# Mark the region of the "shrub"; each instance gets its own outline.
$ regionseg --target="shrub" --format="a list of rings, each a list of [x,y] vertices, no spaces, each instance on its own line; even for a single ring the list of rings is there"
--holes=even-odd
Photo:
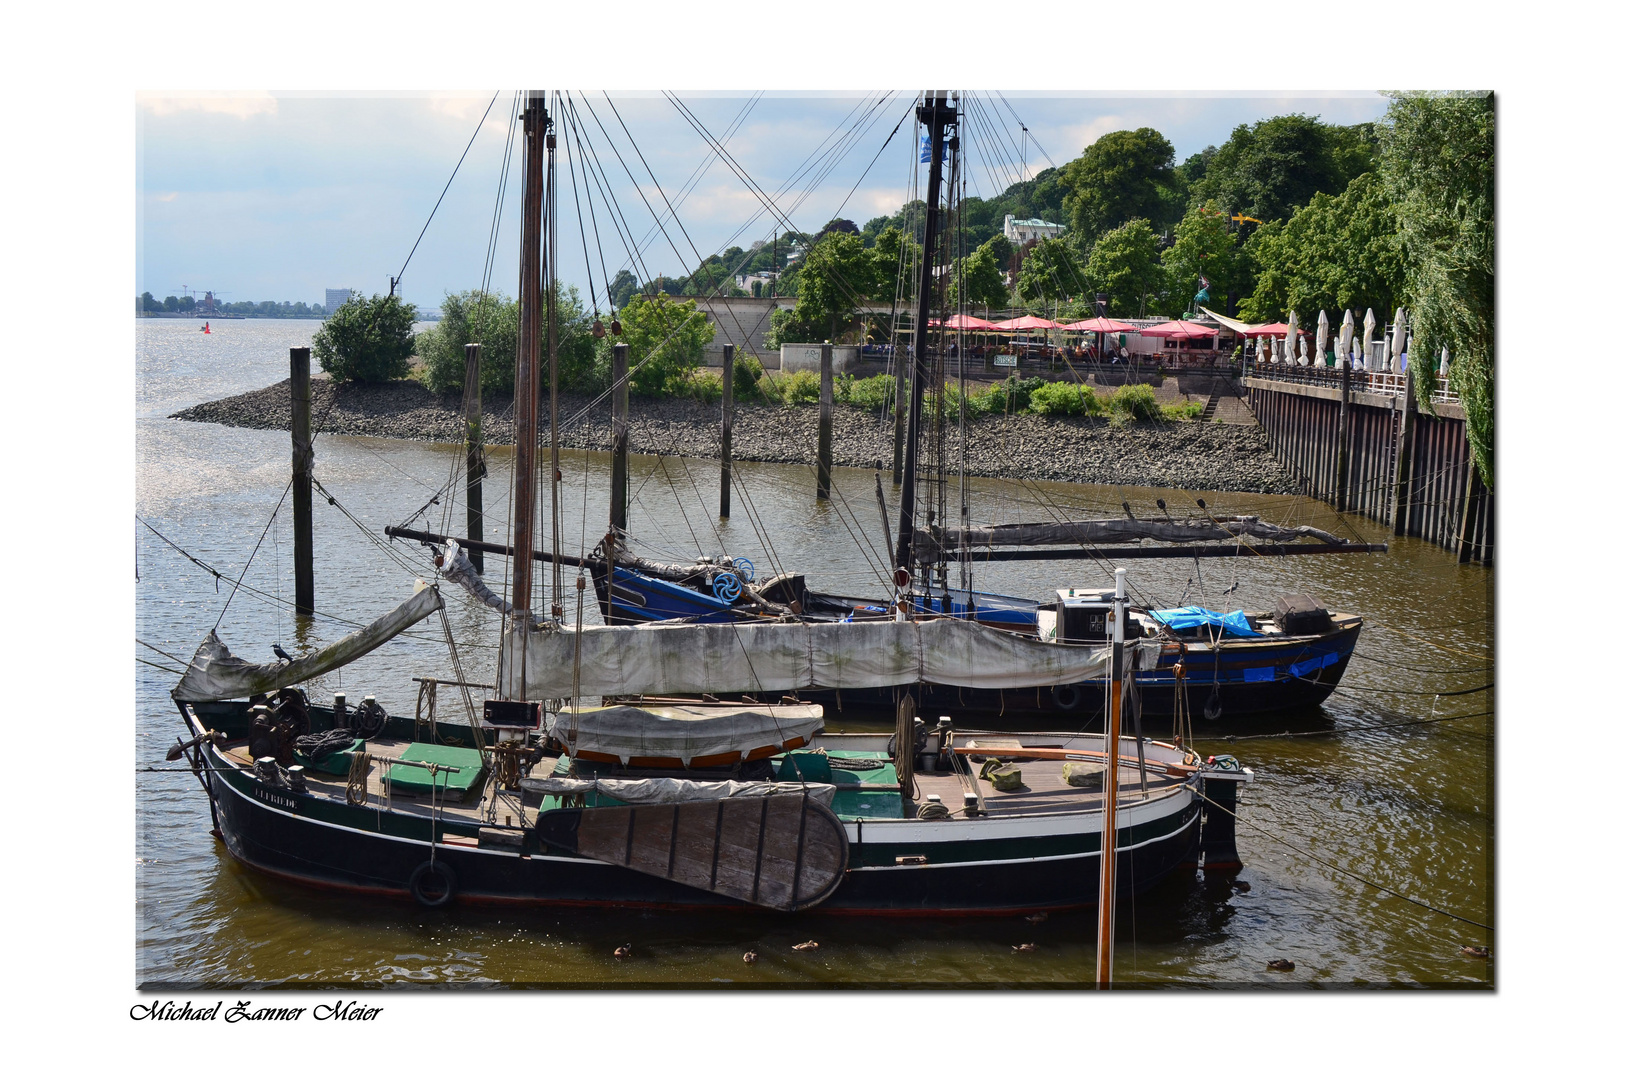
[[[1097,396],[1091,389],[1069,382],[1053,382],[1037,388],[1030,394],[1030,410],[1041,415],[1087,415],[1094,411],[1093,406],[1088,404],[1087,398],[1094,399],[1095,405]]]
[[[409,358],[415,353],[412,326],[417,314],[415,307],[396,296],[375,294],[371,299],[355,295],[329,317],[313,336],[313,350],[323,371],[336,380],[375,383],[404,378],[410,373]]]
[[[894,375],[881,374],[858,380],[852,376],[842,376],[842,396],[835,385],[835,397],[854,406],[873,411],[892,407],[896,392]]]
[[[755,393],[759,382],[765,374],[762,364],[755,356],[738,354],[733,359],[732,387],[733,395],[738,400],[750,397]]]
[[[1145,420],[1159,418],[1160,412],[1152,388],[1144,384],[1133,383],[1118,387],[1111,396],[1109,404],[1112,419],[1123,422],[1128,419]]]
[[[677,301],[660,294],[652,297],[633,296],[618,314],[623,327],[622,341],[629,346],[630,391],[637,396],[654,396],[667,392],[670,385],[681,387],[683,378],[701,365],[706,345],[713,339],[714,329],[704,312],[698,311],[694,300]],[[610,334],[599,341],[593,376],[600,386],[609,385],[612,353],[615,342]]]
[[[417,337],[417,353],[425,365],[422,382],[434,392],[463,389],[465,368],[464,345],[473,342],[481,342],[481,389],[485,392],[512,390],[519,320],[518,303],[501,294],[480,294],[477,290],[445,295],[441,305],[442,320]]]
[[[781,400],[788,405],[818,402],[820,393],[820,375],[813,371],[799,371],[781,377],[779,381],[781,385]]]
[[[722,373],[709,370],[699,370],[671,377],[666,389],[671,395],[689,397],[706,404],[718,403],[722,399],[723,391]]]
[[[1205,407],[1202,403],[1190,401],[1174,405],[1161,405],[1160,411],[1163,418],[1170,421],[1192,421],[1198,419],[1203,412]]]

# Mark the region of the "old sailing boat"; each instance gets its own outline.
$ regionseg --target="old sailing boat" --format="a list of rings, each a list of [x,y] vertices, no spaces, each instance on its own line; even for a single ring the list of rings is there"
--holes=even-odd
[[[1125,674],[1154,658],[1147,644],[1124,641],[1125,587],[1112,600],[1115,630],[1107,646],[1044,641],[946,617],[823,625],[796,621],[648,627],[586,627],[535,616],[529,559],[517,559],[495,697],[470,710],[468,729],[388,715],[370,699],[359,709],[310,702],[298,685],[359,657],[445,607],[438,585],[427,585],[392,612],[308,658],[257,665],[234,657],[212,630],[172,693],[188,732],[171,753],[188,759],[209,799],[215,831],[234,858],[262,872],[327,889],[412,898],[425,906],[475,902],[712,908],[734,906],[888,914],[997,914],[1098,904],[1111,920],[1115,894],[1148,887],[1184,865],[1234,866],[1233,793],[1251,774],[1230,761],[1207,763],[1179,746],[1105,734],[990,733],[922,723],[909,695],[901,700],[895,735],[826,733],[820,706],[759,704],[670,708],[587,704],[597,697],[788,687],[856,690],[929,681],[976,688],[1108,678],[1116,724]],[[524,113],[523,326],[517,364],[516,551],[535,544],[532,486],[542,310],[553,263],[542,240],[554,138],[543,94],[530,94]],[[922,107],[938,150],[948,110],[944,95],[928,95]],[[478,593],[485,588],[449,550],[437,562]],[[472,745],[444,745],[461,733]]]

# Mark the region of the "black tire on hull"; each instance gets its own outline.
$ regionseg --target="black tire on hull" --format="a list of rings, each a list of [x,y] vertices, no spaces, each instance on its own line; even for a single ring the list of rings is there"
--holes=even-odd
[[[444,906],[452,900],[456,891],[456,877],[445,861],[439,863],[426,861],[415,869],[409,879],[408,888],[415,901],[424,907],[433,909]],[[427,879],[439,879],[442,886],[439,895],[425,887]]]

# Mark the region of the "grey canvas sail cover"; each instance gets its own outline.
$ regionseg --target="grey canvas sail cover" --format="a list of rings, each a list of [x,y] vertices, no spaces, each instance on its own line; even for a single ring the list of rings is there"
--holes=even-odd
[[[823,711],[819,705],[734,706],[594,707],[563,711],[548,720],[549,734],[574,754],[589,752],[615,757],[625,765],[633,758],[677,759],[688,768],[693,759],[736,753],[743,758],[752,750],[796,748],[805,745],[824,728]]]
[[[505,695],[532,700],[617,695],[731,692],[775,692],[806,689],[859,689],[922,682],[965,687],[1011,689],[1074,683],[1109,676],[1110,648],[1048,643],[954,618],[915,622],[652,624],[630,627],[587,627],[577,631],[533,632],[515,628],[502,641],[498,680]],[[1133,668],[1149,669],[1159,657],[1158,641],[1129,644]],[[574,695],[574,666],[581,666]]]
[[[918,559],[933,559],[939,550],[934,539],[935,534],[946,552],[967,548],[1052,544],[1089,545],[1133,542],[1146,539],[1177,543],[1234,540],[1246,537],[1277,542],[1309,538],[1332,544],[1346,543],[1337,536],[1310,526],[1281,526],[1265,522],[1253,515],[1215,519],[1143,520],[1129,518],[1010,524],[937,530],[933,535],[920,529],[916,532],[915,547]]]
[[[549,777],[524,777],[519,782],[523,790],[544,795],[578,795],[598,793],[632,805],[658,805],[697,801],[715,801],[728,798],[760,798],[778,795],[806,795],[829,808],[836,793],[835,785],[768,781],[698,781],[667,777],[653,777],[636,779]]]
[[[327,673],[372,651],[444,606],[436,588],[424,587],[391,612],[314,653],[290,662],[252,663],[234,656],[212,629],[200,645],[185,674],[170,694],[177,701],[202,702],[244,698],[294,685]]]

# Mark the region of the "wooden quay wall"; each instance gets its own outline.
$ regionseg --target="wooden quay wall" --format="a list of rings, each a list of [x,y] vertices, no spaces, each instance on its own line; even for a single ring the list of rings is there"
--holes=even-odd
[[[1304,493],[1391,527],[1393,535],[1418,537],[1456,553],[1458,561],[1492,564],[1494,544],[1494,499],[1477,474],[1467,435],[1464,411],[1458,403],[1434,400],[1429,409],[1420,405],[1399,376],[1377,390],[1363,372],[1350,373],[1367,388],[1342,387],[1338,372],[1321,372],[1320,382],[1291,381],[1257,373],[1243,378],[1251,411],[1267,434],[1277,457],[1303,477]],[[1342,420],[1344,392],[1347,400],[1345,432]]]

